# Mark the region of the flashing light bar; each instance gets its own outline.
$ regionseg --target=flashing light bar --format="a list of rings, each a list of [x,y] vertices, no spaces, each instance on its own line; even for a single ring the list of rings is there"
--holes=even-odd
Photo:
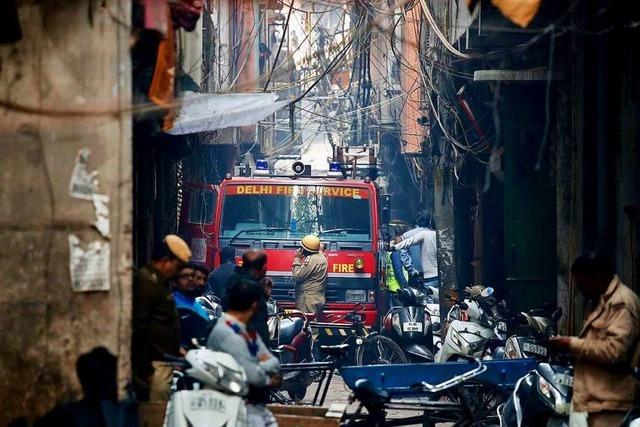
[[[329,170],[327,176],[332,177],[342,177],[342,167],[340,163],[341,162],[337,162],[333,161],[329,163]]]
[[[260,159],[256,161],[256,162],[254,175],[263,176],[265,176],[269,175],[269,165],[267,160],[263,159]]]

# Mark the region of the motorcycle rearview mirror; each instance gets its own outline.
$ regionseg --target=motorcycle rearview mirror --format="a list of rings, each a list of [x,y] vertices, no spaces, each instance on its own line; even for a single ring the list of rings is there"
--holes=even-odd
[[[486,298],[494,294],[494,289],[491,287],[487,287],[483,289],[480,294],[483,298]]]
[[[196,349],[205,348],[203,345],[197,338],[193,337],[190,342],[191,347],[192,349]]]

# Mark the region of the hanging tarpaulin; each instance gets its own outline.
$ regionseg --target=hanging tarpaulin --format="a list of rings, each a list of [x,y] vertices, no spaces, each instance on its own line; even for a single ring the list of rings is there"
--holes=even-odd
[[[278,96],[273,93],[208,94],[200,94],[192,92],[183,92],[181,99],[182,103],[178,117],[175,121],[172,129],[167,132],[174,135],[179,135],[210,131],[231,127],[254,125],[280,109],[288,105],[290,101],[278,101]]]
[[[492,0],[492,4],[500,10],[504,16],[516,24],[522,27],[527,27],[531,21],[536,15],[540,6],[541,0]]]

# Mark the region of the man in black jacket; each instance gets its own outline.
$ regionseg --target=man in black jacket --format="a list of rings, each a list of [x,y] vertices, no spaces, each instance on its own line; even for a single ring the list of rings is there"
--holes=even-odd
[[[225,246],[220,252],[220,266],[215,269],[208,277],[206,286],[207,290],[214,293],[218,297],[222,299],[229,279],[234,272],[236,267],[235,250],[233,247]]]
[[[249,250],[243,254],[242,261],[242,266],[237,266],[233,276],[229,279],[228,284],[235,283],[237,280],[235,276],[238,275],[244,279],[249,281],[260,290],[259,294],[260,298],[258,302],[257,309],[250,322],[249,329],[256,331],[261,337],[264,343],[268,346],[270,340],[267,322],[268,318],[268,314],[266,302],[268,298],[265,291],[265,285],[267,266],[267,256],[265,252],[260,250]],[[226,298],[223,301],[223,307],[225,311],[228,306]]]
[[[133,279],[132,354],[132,384],[140,401],[151,401],[166,400],[172,373],[172,367],[162,361],[165,354],[177,356],[181,355],[179,322],[175,302],[167,279],[175,275],[181,266],[189,262],[191,252],[188,246],[179,236],[168,235],[154,247],[151,262],[137,272]]]

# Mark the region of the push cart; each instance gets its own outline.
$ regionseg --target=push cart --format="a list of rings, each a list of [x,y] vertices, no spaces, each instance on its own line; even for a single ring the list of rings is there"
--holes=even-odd
[[[515,359],[513,360],[499,360],[437,363],[342,367],[340,373],[346,385],[352,390],[354,399],[360,402],[358,409],[347,417],[343,425],[356,426],[399,426],[414,425],[433,426],[437,423],[451,423],[455,426],[483,426],[498,425],[496,409],[505,400],[517,381],[535,367],[537,362],[533,359]]]

